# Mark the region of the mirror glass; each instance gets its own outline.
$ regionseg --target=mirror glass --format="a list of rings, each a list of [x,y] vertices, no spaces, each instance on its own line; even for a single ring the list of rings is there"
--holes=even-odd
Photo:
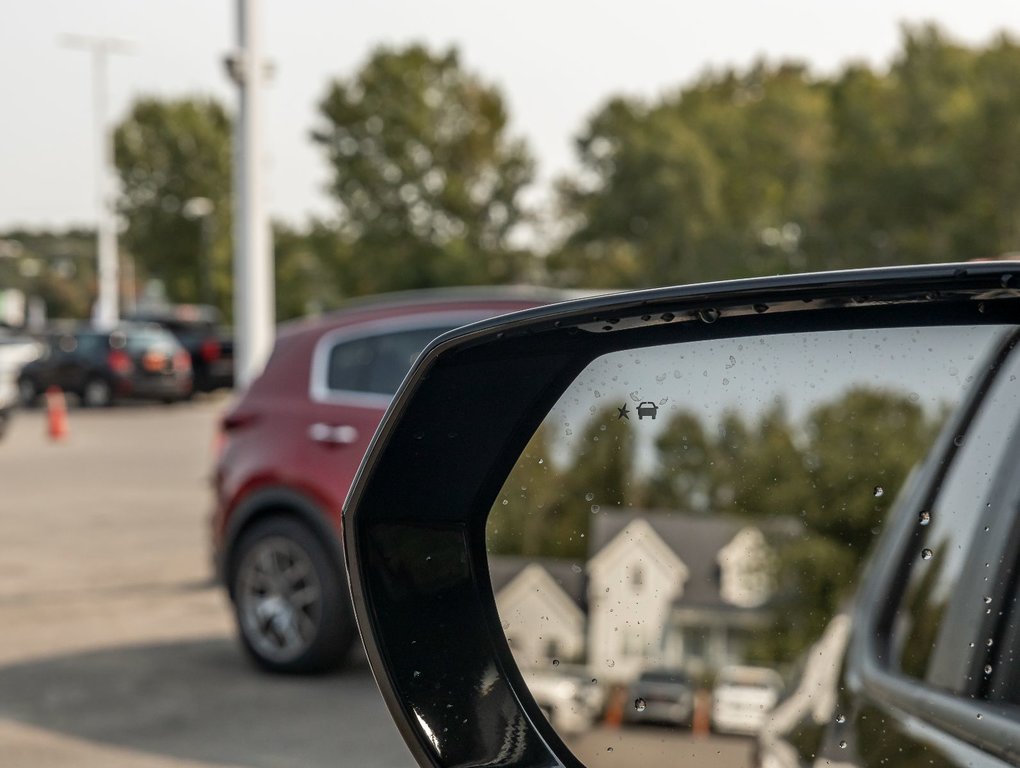
[[[592,362],[568,388],[537,429],[496,499],[487,523],[490,576],[506,639],[536,701],[556,731],[586,766],[684,764],[753,765],[756,737],[780,703],[810,685],[814,717],[825,720],[835,705],[832,690],[849,624],[845,612],[872,546],[897,495],[969,388],[977,382],[1008,329],[984,326],[834,331],[691,342],[613,352]]]

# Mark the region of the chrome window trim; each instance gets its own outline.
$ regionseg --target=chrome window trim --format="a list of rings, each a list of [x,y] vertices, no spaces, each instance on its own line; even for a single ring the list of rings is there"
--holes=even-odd
[[[392,399],[391,395],[350,390],[332,389],[328,386],[328,369],[330,353],[336,344],[410,330],[426,329],[433,325],[437,330],[436,336],[454,328],[495,316],[492,310],[474,309],[470,310],[442,310],[418,312],[343,326],[323,334],[316,343],[312,358],[309,382],[309,396],[312,401],[323,404],[385,409]]]

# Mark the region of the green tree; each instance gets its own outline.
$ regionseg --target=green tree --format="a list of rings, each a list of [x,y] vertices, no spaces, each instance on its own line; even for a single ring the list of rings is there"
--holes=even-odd
[[[231,290],[230,252],[231,232],[231,121],[224,107],[214,99],[197,97],[167,100],[152,97],[139,99],[115,130],[115,158],[122,189],[118,207],[128,224],[123,243],[133,253],[140,271],[164,282],[171,300],[191,302],[207,299],[229,313]],[[212,202],[208,212],[192,202],[201,198]]]
[[[401,50],[378,48],[354,77],[332,81],[319,106],[319,123],[311,137],[324,150],[332,174],[331,191],[338,205],[339,235],[353,251],[349,274],[354,293],[446,285],[513,281],[527,267],[527,255],[513,247],[510,236],[524,218],[519,193],[533,178],[533,162],[523,142],[507,136],[508,112],[500,92],[463,68],[455,49],[436,55],[418,44]]]
[[[652,104],[614,98],[591,119],[576,143],[582,172],[560,184],[562,212],[575,226],[563,249],[552,257],[550,264],[563,282],[602,285],[650,285],[772,273],[806,265],[800,249],[801,234],[815,226],[824,180],[824,162],[829,146],[828,106],[824,86],[812,80],[802,66],[788,63],[773,68],[761,62],[743,74],[733,70],[706,74],[698,82]]]

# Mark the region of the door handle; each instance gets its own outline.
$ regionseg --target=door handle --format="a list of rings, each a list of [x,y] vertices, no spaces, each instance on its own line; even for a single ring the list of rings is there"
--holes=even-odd
[[[349,445],[355,443],[360,435],[354,426],[344,425],[337,426],[319,422],[311,425],[308,430],[308,435],[311,440],[332,445]]]

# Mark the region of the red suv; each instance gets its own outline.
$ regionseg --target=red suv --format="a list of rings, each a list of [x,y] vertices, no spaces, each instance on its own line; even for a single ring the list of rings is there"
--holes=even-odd
[[[319,672],[341,665],[356,635],[340,547],[341,506],[389,401],[420,351],[436,336],[467,323],[568,298],[564,293],[534,289],[450,289],[385,296],[353,303],[333,314],[280,326],[272,354],[264,370],[222,418],[219,454],[215,473],[216,507],[211,525],[217,570],[229,593],[243,646],[260,666],[278,672]]]

